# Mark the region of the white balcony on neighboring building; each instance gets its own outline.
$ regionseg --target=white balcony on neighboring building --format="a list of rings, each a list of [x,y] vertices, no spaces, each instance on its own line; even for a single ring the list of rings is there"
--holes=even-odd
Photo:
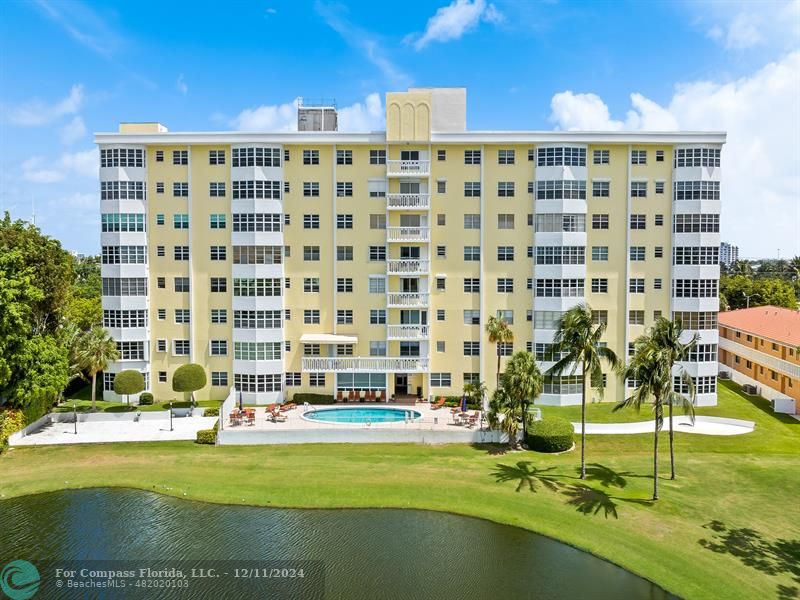
[[[378,372],[382,373],[393,372],[407,373],[418,372],[427,372],[429,367],[429,359],[425,357],[303,357],[302,362],[302,371],[307,372]]]
[[[387,340],[410,340],[414,341],[421,340],[427,340],[429,337],[429,325],[411,324],[387,325]]]
[[[387,208],[390,210],[428,210],[430,203],[430,194],[426,193],[390,193],[386,195],[387,201]]]
[[[387,240],[390,242],[428,242],[430,237],[430,227],[404,227],[387,227]]]
[[[429,293],[407,292],[387,292],[387,308],[424,308],[428,306],[429,302]]]
[[[427,259],[392,259],[387,261],[387,274],[416,275],[424,275],[429,272],[430,264]]]
[[[387,175],[391,177],[425,177],[429,175],[430,169],[430,160],[387,160]]]

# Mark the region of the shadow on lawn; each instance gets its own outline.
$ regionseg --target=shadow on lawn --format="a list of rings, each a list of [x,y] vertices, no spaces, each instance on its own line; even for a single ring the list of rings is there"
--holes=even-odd
[[[555,467],[543,469],[536,467],[529,461],[519,461],[512,465],[498,463],[491,474],[498,483],[517,482],[516,492],[520,492],[527,487],[530,492],[537,493],[540,487],[559,493],[567,498],[566,504],[575,507],[576,511],[588,516],[602,513],[605,518],[618,518],[617,502],[635,503],[649,506],[653,503],[649,500],[632,499],[613,496],[607,492],[583,483],[569,483],[565,480],[576,480],[575,476],[561,475],[553,472]],[[627,484],[626,476],[640,477],[628,472],[620,473],[598,463],[592,463],[586,468],[587,480],[596,481],[605,488],[624,488]]]
[[[787,574],[800,585],[800,539],[766,539],[758,532],[749,528],[728,528],[724,523],[714,520],[702,526],[712,532],[713,540],[701,539],[697,542],[706,549],[722,554],[729,554],[737,558],[745,565],[772,576]],[[800,587],[779,584],[775,595],[782,600],[800,598]]]

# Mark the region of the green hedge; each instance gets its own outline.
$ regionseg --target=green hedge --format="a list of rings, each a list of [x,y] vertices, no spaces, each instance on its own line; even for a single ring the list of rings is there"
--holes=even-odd
[[[26,422],[24,414],[18,410],[11,409],[0,412],[0,452],[7,446],[9,437],[26,426]]]
[[[154,397],[152,393],[148,392],[144,392],[140,394],[139,401],[139,405],[152,405],[154,402]]]
[[[210,417],[219,416],[219,408],[217,407],[214,407],[210,408],[206,408],[203,413],[203,417]]]
[[[295,393],[292,398],[292,402],[300,405],[306,402],[310,404],[333,404],[335,399],[333,395],[310,393]]]
[[[461,404],[461,396],[445,396],[446,400],[445,402],[445,406],[450,407],[459,407]],[[473,403],[468,400],[467,405],[468,410],[481,410],[482,408],[481,403]],[[433,401],[434,403],[440,399],[441,395],[433,395]]]
[[[197,431],[195,443],[200,444],[215,445],[217,437],[218,421],[212,429],[208,429],[202,430]]]
[[[16,407],[23,412],[25,420],[25,425],[29,425],[43,416],[48,413],[55,403],[54,400],[43,395],[41,396],[30,396],[24,406]]]
[[[574,429],[572,425],[568,420],[558,417],[548,417],[541,420],[533,422],[528,428],[526,442],[529,448],[536,451],[550,453],[567,451],[573,447],[573,441]]]

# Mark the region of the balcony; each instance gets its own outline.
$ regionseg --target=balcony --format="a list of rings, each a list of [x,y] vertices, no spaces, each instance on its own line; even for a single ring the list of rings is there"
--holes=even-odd
[[[389,193],[387,196],[387,208],[390,210],[427,210],[430,205],[430,194],[414,193]]]
[[[387,175],[390,177],[411,177],[428,176],[430,171],[430,160],[387,160]]]
[[[427,372],[429,367],[429,359],[425,357],[303,357],[302,362],[302,372],[377,372],[381,373],[396,372],[406,373],[417,372]]]
[[[430,237],[430,227],[387,227],[387,240],[390,242],[428,242]]]
[[[409,340],[414,341],[427,340],[429,336],[429,326],[416,324],[414,325],[403,324],[401,325],[387,325],[387,340]]]
[[[412,275],[426,275],[429,271],[429,261],[421,259],[394,259],[390,260],[387,260],[387,274]]]
[[[429,293],[405,292],[389,292],[387,295],[387,307],[392,308],[424,308],[428,306],[429,302]]]

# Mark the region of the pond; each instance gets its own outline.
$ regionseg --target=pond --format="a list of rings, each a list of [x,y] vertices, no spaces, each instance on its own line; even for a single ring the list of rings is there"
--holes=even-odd
[[[110,590],[103,597],[172,598],[178,596],[202,598],[238,597],[373,599],[377,598],[480,599],[486,598],[589,599],[658,599],[671,597],[653,584],[589,554],[532,532],[475,519],[428,511],[388,509],[320,510],[261,508],[200,503],[135,490],[93,489],[59,492],[0,501],[0,569],[11,560],[20,559],[34,563],[42,573],[41,597],[83,597],[84,592],[62,590],[57,594],[43,594],[52,587],[50,558],[62,561],[128,561],[116,563],[71,563],[96,569],[98,565],[119,567],[163,561],[165,566],[196,567],[213,567],[225,577],[191,579],[191,589]],[[228,581],[232,568],[262,564],[280,567],[283,578],[290,569],[306,571],[301,579],[294,570],[289,581]]]

